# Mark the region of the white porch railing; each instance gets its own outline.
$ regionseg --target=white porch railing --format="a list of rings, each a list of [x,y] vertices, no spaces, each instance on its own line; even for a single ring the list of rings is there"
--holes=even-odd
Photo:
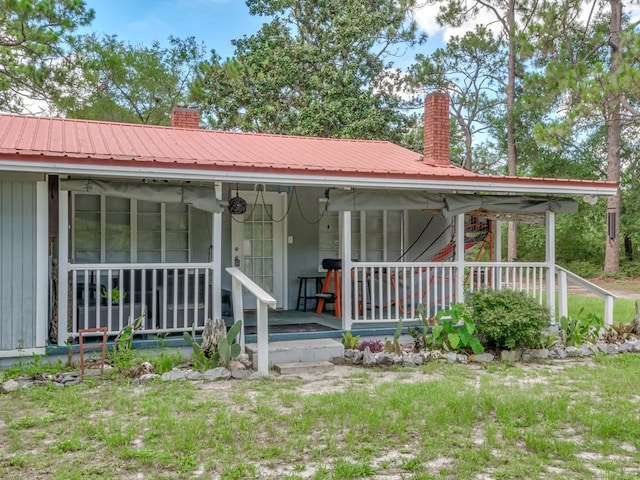
[[[138,333],[145,334],[202,330],[206,319],[211,318],[213,314],[214,297],[213,280],[213,269],[211,263],[127,264],[68,264],[69,279],[69,333],[75,337],[79,329],[98,327],[106,327],[109,335],[116,334],[133,319],[145,312],[145,319]]]
[[[350,308],[352,318],[347,320],[346,325],[360,323],[409,321],[417,318],[418,305],[424,305],[429,316],[435,316],[441,310],[449,309],[449,304],[463,302],[465,298],[459,298],[457,285],[459,276],[462,270],[463,292],[465,293],[484,288],[520,290],[543,303],[549,266],[545,263],[501,262],[466,262],[463,268],[456,262],[430,263],[352,262],[351,287],[352,302]]]
[[[568,296],[567,283],[570,281],[575,284],[597,296],[604,299],[604,319],[605,325],[609,326],[613,324],[613,314],[614,300],[617,298],[616,295],[569,271],[562,267],[556,265],[556,269],[558,281],[558,304],[559,316],[568,317]]]
[[[268,307],[275,308],[277,303],[275,299],[266,292],[254,282],[237,267],[230,267],[225,269],[232,276],[232,295],[233,301],[234,321],[243,320],[240,338],[240,344],[243,352],[245,348],[245,323],[243,317],[243,287],[256,298],[257,336],[258,358],[258,372],[262,375],[267,376],[269,371],[268,344]]]
[[[349,329],[351,324],[392,322],[416,320],[418,305],[424,305],[429,317],[437,315],[438,311],[449,308],[450,304],[464,301],[457,292],[462,291],[465,295],[479,289],[488,288],[499,290],[507,289],[524,292],[542,305],[546,303],[555,319],[555,294],[558,298],[558,316],[568,316],[567,281],[570,281],[605,299],[604,315],[605,325],[613,324],[613,306],[615,295],[557,265],[552,268],[546,262],[465,262],[462,268],[458,262],[428,263],[352,262],[350,291],[352,298],[350,306],[351,318],[345,319],[344,328]],[[458,291],[457,284],[462,271],[462,289]],[[550,293],[553,301],[549,302]]]

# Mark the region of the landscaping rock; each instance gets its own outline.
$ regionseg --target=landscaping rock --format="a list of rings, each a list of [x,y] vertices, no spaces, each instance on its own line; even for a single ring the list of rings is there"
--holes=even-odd
[[[640,353],[640,341],[634,341],[636,342],[632,342],[632,349],[631,351],[635,353]]]
[[[432,360],[440,360],[445,358],[445,356],[441,351],[437,350],[434,350],[427,352],[429,354],[429,358]]]
[[[470,361],[476,363],[488,363],[493,362],[494,358],[494,355],[490,353],[486,352],[483,352],[476,355],[471,355],[470,357]]]
[[[502,350],[501,353],[501,359],[502,361],[511,362],[516,362],[521,360],[522,358],[522,350],[518,349],[516,350]]]
[[[469,357],[465,354],[457,354],[457,362],[463,364],[468,364],[469,362]]]
[[[444,356],[445,360],[446,358],[447,363],[456,363],[458,360],[458,354],[455,352],[447,352]]]
[[[161,380],[164,381],[177,381],[185,379],[186,376],[184,372],[175,368],[170,371],[166,372],[161,376]]]
[[[247,368],[251,368],[252,366],[252,362],[249,357],[250,356],[246,353],[241,353],[235,360],[239,361],[241,363]]]
[[[195,381],[202,380],[203,376],[202,372],[196,371],[190,370],[192,371],[187,372],[185,376],[187,380]]]
[[[6,381],[0,387],[0,392],[3,393],[9,393],[13,391],[17,390],[21,387],[20,383],[13,379],[10,379]]]
[[[237,360],[234,359],[229,362],[229,365],[228,369],[231,370],[235,369],[242,370],[246,370],[247,368],[243,363]]]
[[[549,358],[556,359],[563,359],[567,358],[567,354],[564,348],[556,348],[549,351]]]
[[[363,361],[362,363],[364,367],[372,367],[376,365],[376,360],[375,356],[371,352],[369,348],[370,347],[366,347],[363,353]]]
[[[247,379],[251,377],[253,372],[246,369],[238,369],[232,368],[230,371],[231,374],[231,378],[238,379]]]
[[[632,349],[633,345],[631,343],[627,342],[626,342],[619,345],[619,352],[622,353],[627,353],[632,351]]]
[[[148,382],[159,379],[162,377],[160,375],[152,373],[146,373],[148,374],[144,374],[139,377],[135,378],[133,381],[134,384],[139,384]]]
[[[228,380],[231,376],[231,372],[227,368],[223,367],[216,367],[218,368],[211,369],[204,372],[203,377],[206,380],[211,381],[224,380]]]
[[[414,367],[423,364],[424,362],[423,356],[417,353],[409,352],[411,353],[405,353],[402,358],[402,365],[409,367]]]
[[[358,350],[356,350],[355,353],[356,354],[352,357],[351,362],[354,365],[358,365],[362,364],[363,360],[363,352]]]
[[[580,348],[580,349],[582,356],[590,356],[594,354],[593,346],[589,345],[582,345]]]
[[[535,360],[541,360],[548,359],[549,357],[549,350],[547,349],[531,349],[529,352],[532,359]]]
[[[357,355],[358,351],[359,350],[351,349],[346,349],[344,353],[344,357],[349,360],[353,360],[353,358]]]
[[[580,357],[581,355],[581,351],[579,348],[572,346],[567,346],[565,349],[568,358],[573,358]]]
[[[395,355],[388,353],[381,353],[377,356],[376,360],[376,364],[381,367],[384,368],[388,368],[395,364]]]
[[[597,350],[607,355],[614,355],[618,353],[619,353],[619,348],[617,344],[608,344],[600,342],[599,341],[596,345]]]

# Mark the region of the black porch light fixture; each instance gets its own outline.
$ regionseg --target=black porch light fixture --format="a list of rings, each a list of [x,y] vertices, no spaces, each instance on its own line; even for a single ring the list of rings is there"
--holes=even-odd
[[[236,196],[229,199],[228,204],[228,211],[233,215],[240,215],[245,213],[247,209],[247,204],[245,200],[239,196],[238,186],[236,183]]]

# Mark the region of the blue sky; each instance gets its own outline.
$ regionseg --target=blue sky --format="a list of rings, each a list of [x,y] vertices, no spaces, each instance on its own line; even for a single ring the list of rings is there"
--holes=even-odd
[[[86,4],[95,10],[95,18],[89,29],[99,34],[116,34],[121,40],[148,45],[154,41],[165,42],[170,35],[182,38],[192,36],[205,44],[208,50],[213,49],[223,58],[233,55],[234,50],[230,40],[254,33],[269,19],[249,15],[245,0],[85,0]],[[416,15],[418,24],[429,34],[429,40],[423,51],[432,50],[442,45],[442,39],[447,33],[438,27],[431,11],[424,9]],[[409,52],[397,64],[410,64],[416,52]]]
[[[116,34],[121,40],[148,45],[157,40],[164,43],[170,35],[182,38],[192,36],[205,44],[208,49],[214,49],[224,58],[233,54],[232,39],[256,32],[264,22],[263,18],[250,16],[244,0],[86,0],[86,4],[95,10],[95,18],[89,29],[99,34]]]

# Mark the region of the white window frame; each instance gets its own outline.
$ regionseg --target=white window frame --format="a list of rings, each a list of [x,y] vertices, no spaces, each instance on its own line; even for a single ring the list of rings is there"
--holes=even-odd
[[[71,257],[75,262],[76,253],[75,249],[76,245],[76,233],[75,229],[76,207],[76,195],[92,195],[100,198],[100,263],[106,263],[106,200],[107,196],[102,194],[94,194],[78,192],[72,192],[71,203],[71,226],[70,230],[71,238]],[[130,221],[129,225],[130,231],[130,263],[138,263],[138,200],[134,199],[129,199],[130,205],[129,209]],[[166,202],[160,202],[160,226],[161,244],[160,246],[161,258],[159,263],[166,263],[167,246],[166,241],[167,233],[166,224]],[[192,213],[191,207],[187,205],[187,262],[191,262],[191,235]],[[152,264],[157,262],[143,262]]]
[[[321,266],[323,258],[339,258],[342,239],[342,218],[341,212],[325,211],[327,199],[321,198],[319,202],[319,212],[324,215],[319,224],[318,245],[318,271],[323,271]],[[377,210],[373,212],[361,211],[352,212],[352,248],[352,252],[359,252],[360,261],[366,261],[368,251],[367,246],[367,235],[371,235],[371,232],[367,233],[367,213],[374,213],[378,215],[381,211],[383,227],[381,233],[383,262],[395,262],[398,258],[389,258],[390,241],[389,232],[389,212],[394,210],[388,210]],[[405,247],[405,240],[408,235],[408,210],[399,210],[401,213],[400,238],[396,239],[400,245],[400,255],[404,255]],[[358,232],[353,232],[355,223],[358,222]],[[327,241],[333,242],[333,249],[328,245]],[[358,238],[358,245],[353,244],[355,238]],[[327,232],[331,227],[335,227],[333,231]]]

